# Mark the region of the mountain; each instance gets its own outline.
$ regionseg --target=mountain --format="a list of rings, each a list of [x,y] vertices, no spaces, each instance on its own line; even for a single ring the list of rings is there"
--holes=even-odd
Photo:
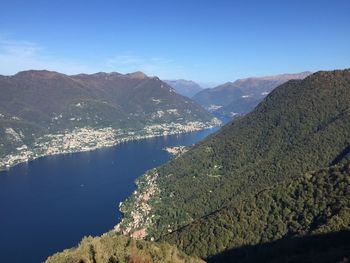
[[[82,74],[70,76],[56,72],[32,70],[21,72],[13,76],[0,76],[0,169],[25,160],[48,154],[85,150],[112,145],[123,140],[135,138],[195,130],[210,126],[213,117],[191,100],[176,93],[173,88],[156,77],[149,77],[141,72],[127,74],[111,73]]]
[[[214,88],[209,88],[202,91],[196,94],[193,98],[194,102],[195,101],[207,109],[212,112],[216,110],[224,105],[228,105],[231,102],[237,98],[241,98],[244,94],[242,90],[237,86],[233,83],[229,82],[226,83],[218,86]]]
[[[189,80],[180,79],[178,80],[167,80],[163,81],[165,82],[176,90],[176,92],[182,95],[190,98],[194,96],[197,93],[201,91],[202,91],[202,89],[199,84],[196,83],[196,82]]]
[[[243,79],[239,79],[234,82],[229,82],[212,89],[206,89],[196,94],[193,98],[195,101],[216,115],[219,116],[233,117],[237,115],[242,115],[252,110],[265,97],[276,87],[292,79],[303,79],[312,73],[310,72],[304,72],[296,74],[283,74],[274,76],[260,77],[255,77]]]
[[[350,69],[325,72],[321,71],[311,75],[302,80],[290,80],[272,91],[252,112],[226,125],[222,129],[163,166],[150,171],[137,180],[138,190],[119,207],[125,217],[115,230],[119,233],[167,242],[176,246],[188,254],[193,254],[213,262],[218,262],[226,256],[235,255],[243,257],[242,262],[255,262],[267,253],[272,253],[278,263],[278,258],[283,258],[282,252],[271,250],[271,245],[293,253],[289,254],[291,262],[298,262],[298,255],[311,256],[315,253],[322,263],[349,259],[350,241],[345,232],[350,230],[350,94]],[[244,251],[258,252],[254,260],[245,257]],[[306,244],[304,248],[298,247],[295,242],[297,237]],[[331,238],[332,242],[327,241],[327,237]]]

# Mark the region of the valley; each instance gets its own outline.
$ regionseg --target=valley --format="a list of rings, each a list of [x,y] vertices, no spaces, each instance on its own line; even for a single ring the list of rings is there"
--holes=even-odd
[[[224,126],[218,131],[192,147],[168,146],[160,149],[163,153],[173,157],[169,162],[148,170],[135,181],[137,188],[125,200],[121,200],[118,208],[123,217],[118,224],[100,238],[112,246],[119,245],[126,248],[130,242],[145,242],[143,246],[147,247],[166,242],[169,246],[165,251],[176,249],[194,257],[190,261],[203,259],[212,262],[221,262],[245,244],[253,246],[276,241],[277,246],[284,238],[292,236],[301,238],[322,234],[343,231],[348,230],[349,188],[348,150],[349,112],[349,70],[317,72],[301,80],[290,80],[270,92],[256,108]],[[64,113],[52,118],[67,127],[60,132],[44,134],[35,138],[30,146],[24,143],[27,139],[23,132],[10,126],[4,129],[7,139],[17,143],[16,154],[11,154],[2,159],[1,167],[7,167],[41,157],[66,153],[91,151],[133,141],[156,137],[163,138],[209,129],[221,125],[221,121],[209,115],[200,120],[185,110],[185,120],[175,107],[168,104],[150,113],[151,119],[137,127],[112,125],[78,126],[83,115],[70,115],[69,122],[64,121]],[[70,258],[80,259],[87,253],[83,244],[87,243],[100,257],[118,258],[106,248],[98,249],[100,239],[85,238],[76,250],[55,254],[47,262],[64,262]],[[337,234],[331,252],[326,252],[329,257],[345,255]],[[158,106],[162,99],[156,99],[152,95],[151,101]],[[177,119],[167,119],[167,115],[176,115]],[[74,105],[80,109],[85,101]],[[256,256],[239,259],[254,260]],[[123,237],[130,239],[124,245]],[[21,121],[19,117],[11,120]]]
[[[88,246],[100,257],[119,258],[105,247],[101,251],[97,246],[103,240],[112,246],[121,245],[118,249],[127,248],[133,242],[141,242],[150,249],[165,241],[168,247],[164,253],[170,250],[177,254],[185,253],[193,257],[190,262],[201,259],[216,263],[228,257],[245,244],[255,246],[263,243],[276,242],[290,236],[302,238],[320,234],[343,231],[348,230],[349,188],[348,150],[349,112],[349,70],[317,72],[303,79],[290,80],[265,94],[255,109],[237,113],[240,117],[223,126],[220,130],[192,147],[168,146],[160,149],[163,153],[173,157],[169,162],[148,170],[135,181],[137,188],[125,200],[121,200],[118,208],[122,217],[113,230],[95,239],[85,238],[77,249],[56,254],[49,258],[47,262],[64,262],[70,258],[80,259],[87,253],[84,247]],[[108,122],[109,114],[116,114],[116,102],[110,99],[107,109],[99,106],[92,111],[95,117],[90,114],[91,100],[71,101],[68,112],[48,114],[50,121],[46,122],[43,116],[26,117],[19,111],[12,118],[9,111],[1,115],[4,136],[2,142],[11,152],[2,156],[0,167],[7,168],[42,157],[67,153],[88,152],[95,150],[156,137],[163,138],[219,127],[221,122],[193,102],[173,92],[171,87],[167,87],[163,96],[149,96],[151,105],[143,105],[142,111],[136,107],[126,115],[125,108],[121,116],[129,116],[134,119],[129,123],[129,117],[116,119],[114,123]],[[92,94],[102,88],[115,89],[109,82],[111,77],[115,86],[116,77],[128,83],[136,78],[144,85],[143,80],[156,81],[148,89],[154,89],[154,84],[164,90],[164,84],[159,80],[137,73],[123,76],[100,73],[96,76],[86,75],[73,76],[74,82],[83,80]],[[57,73],[33,72],[36,81],[48,78],[57,77]],[[335,245],[329,255],[345,255],[336,234]],[[235,93],[224,97],[228,100],[247,96],[235,87]],[[175,99],[174,104],[163,104],[164,96]],[[29,134],[33,127],[36,132]],[[100,106],[100,101],[92,104]],[[129,252],[121,257],[127,258]],[[145,121],[145,114],[150,117]],[[258,90],[259,85],[252,90]]]
[[[122,0],[90,1],[13,1],[1,1],[0,21],[0,262],[9,263],[308,263],[350,263],[350,1],[343,0],[275,1],[244,0],[202,1]]]

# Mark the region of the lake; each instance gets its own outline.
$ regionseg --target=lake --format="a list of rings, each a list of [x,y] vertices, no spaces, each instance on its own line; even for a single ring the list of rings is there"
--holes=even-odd
[[[18,165],[8,170],[0,173],[0,251],[2,260],[7,263],[18,262],[35,263],[42,262],[51,254],[76,245],[85,235],[99,235],[112,229],[119,221],[121,216],[118,210],[118,204],[126,199],[136,188],[134,180],[149,169],[156,167],[170,160],[171,156],[163,149],[168,146],[191,145],[204,138],[219,128],[215,128],[191,133],[167,136],[127,142],[113,147],[87,152],[44,157],[27,163]]]

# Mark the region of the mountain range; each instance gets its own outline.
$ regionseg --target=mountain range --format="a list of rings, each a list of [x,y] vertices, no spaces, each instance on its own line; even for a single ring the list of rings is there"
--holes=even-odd
[[[117,140],[125,139],[137,136],[149,136],[194,130],[210,126],[213,117],[205,110],[191,100],[176,93],[173,88],[156,77],[149,77],[141,72],[137,72],[123,75],[115,72],[111,73],[81,74],[72,76],[50,71],[36,71],[32,70],[21,72],[12,76],[0,76],[0,168],[11,165],[17,162],[33,158],[38,155],[42,155],[67,151],[75,151],[113,144]],[[65,149],[57,149],[66,143],[64,138],[67,138],[67,144]],[[93,142],[96,137],[101,137],[101,142]],[[75,138],[72,143],[68,142],[69,138]]]
[[[310,72],[301,72],[303,73],[291,74],[284,74],[272,76],[260,77],[254,77],[236,80],[235,82],[228,82],[211,89],[205,89],[194,95],[192,99],[217,116],[233,117],[242,115],[252,110],[256,106],[276,87],[292,79],[303,79],[312,73]]]

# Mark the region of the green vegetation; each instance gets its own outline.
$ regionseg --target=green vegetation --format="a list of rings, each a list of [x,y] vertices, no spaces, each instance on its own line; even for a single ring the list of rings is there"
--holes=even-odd
[[[46,261],[46,263],[124,263],[122,262],[134,263],[199,263],[203,261],[195,257],[190,257],[178,251],[176,248],[165,243],[157,243],[138,240],[123,236],[119,236],[112,232],[109,232],[100,237],[87,237],[82,240],[78,247],[65,250],[50,257]]]
[[[217,133],[198,144],[185,154],[158,168],[159,177],[157,181],[159,192],[148,202],[152,203],[153,226],[148,229],[149,236],[158,238],[172,230],[177,229],[199,218],[228,205],[232,202],[238,202],[276,184],[293,178],[297,178],[303,173],[324,167],[328,167],[339,154],[350,145],[350,70],[329,72],[319,72],[303,80],[290,81],[276,89],[251,113],[225,126]]]
[[[223,208],[216,212],[193,222],[184,228],[162,237],[161,240],[174,244],[188,254],[194,254],[205,258],[216,255],[228,249],[237,248],[247,245],[262,244],[288,237],[298,237],[308,235],[331,233],[350,229],[350,162],[345,165],[337,166],[311,173],[307,173],[303,176],[288,183],[281,184],[271,188],[263,190],[256,195]],[[341,244],[350,249],[350,240],[348,239],[346,244]],[[275,251],[275,257],[280,252]]]

